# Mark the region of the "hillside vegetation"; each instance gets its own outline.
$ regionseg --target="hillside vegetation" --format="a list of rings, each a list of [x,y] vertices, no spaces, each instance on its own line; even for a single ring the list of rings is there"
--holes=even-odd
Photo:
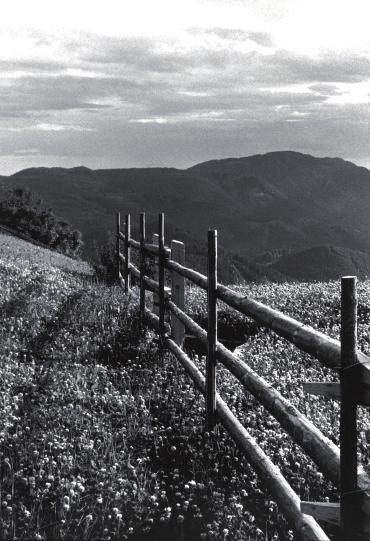
[[[204,432],[204,402],[172,356],[160,356],[154,334],[139,329],[135,296],[127,296],[116,286],[109,287],[97,282],[90,266],[16,239],[0,235],[0,296],[2,319],[1,331],[0,400],[2,415],[0,421],[1,482],[0,489],[0,538],[5,541],[13,539],[166,540],[292,540],[296,537],[286,524],[276,505],[228,436],[219,426],[211,433]],[[242,329],[245,344],[238,352],[254,369],[274,385],[337,443],[339,407],[336,402],[316,397],[304,397],[300,385],[307,380],[334,380],[332,373],[279,338],[221,305],[219,322],[232,333],[235,328]],[[258,403],[235,382],[234,378],[218,366],[218,389],[232,409],[284,474],[302,499],[320,500],[337,498],[336,491]],[[335,337],[339,331],[339,288],[336,282],[325,284],[252,284],[238,289]],[[360,309],[359,328],[360,347],[366,352],[370,351],[369,326],[370,284],[367,280],[359,286]],[[205,297],[190,287],[187,291],[187,311],[200,322],[205,319]],[[366,411],[361,409],[359,425],[361,432],[360,452],[365,466],[369,465],[368,422]],[[204,368],[204,356],[195,355],[196,362]]]
[[[370,254],[364,252],[324,245],[301,251],[281,257],[272,267],[284,275],[304,281],[324,280],[327,279],[333,280],[339,276],[354,275],[363,279],[369,276],[370,262]]]
[[[15,188],[4,200],[0,201],[0,227],[10,229],[22,238],[29,239],[66,255],[74,257],[78,256],[83,244],[80,232],[72,229],[69,223],[57,218],[51,208],[45,208],[42,201],[36,197],[29,190],[21,188]]]
[[[208,227],[218,228],[220,247],[227,252],[228,267],[234,267],[234,276],[223,276],[226,281],[238,277],[250,280],[260,280],[266,277],[276,280],[286,267],[285,261],[278,267],[270,264],[289,254],[292,262],[284,278],[301,279],[304,272],[304,258],[300,252],[324,245],[332,254],[330,261],[321,266],[322,251],[315,252],[317,267],[311,270],[311,278],[318,280],[340,277],[338,267],[343,267],[344,260],[347,274],[360,274],[356,264],[361,261],[361,272],[370,277],[369,261],[362,254],[370,255],[370,242],[368,233],[370,229],[370,171],[338,158],[319,158],[295,152],[282,151],[240,158],[216,160],[199,164],[186,170],[170,168],[91,170],[85,167],[67,169],[59,168],[36,168],[24,170],[8,177],[0,177],[0,190],[23,185],[38,194],[81,232],[86,243],[86,255],[95,255],[94,244],[105,244],[108,231],[114,232],[116,212],[131,213],[134,230],[137,234],[139,212],[147,212],[148,233],[157,228],[158,211],[166,212],[166,238],[185,241],[189,255],[204,255]],[[205,271],[203,258],[195,259]]]

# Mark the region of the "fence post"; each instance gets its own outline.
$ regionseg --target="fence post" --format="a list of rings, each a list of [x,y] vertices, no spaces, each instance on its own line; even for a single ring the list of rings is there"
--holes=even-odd
[[[140,216],[140,277],[140,321],[142,326],[145,318],[145,284],[144,280],[145,274],[145,238],[146,234],[145,227],[145,213],[141,213]]]
[[[172,270],[171,275],[171,299],[183,312],[185,308],[185,278]],[[171,324],[172,338],[178,345],[182,346],[185,336],[185,327],[171,312]],[[183,265],[185,264],[185,244],[176,240],[171,240],[171,259]]]
[[[357,488],[357,428],[356,424],[357,409],[355,392],[350,367],[357,363],[357,305],[356,276],[347,276],[341,278],[341,371],[340,375],[341,397],[340,424],[340,484],[341,500],[340,507],[341,527],[345,540],[356,540],[359,529],[359,524],[355,517],[358,513],[358,500],[356,496]]]
[[[152,310],[154,314],[159,315],[159,299],[158,294],[153,292],[153,303]],[[159,281],[158,265],[159,265],[158,257],[154,257],[153,274],[153,280],[157,282]],[[153,244],[158,246],[159,244],[159,239],[158,234],[154,233],[153,232],[152,238],[152,242]]]
[[[206,413],[207,429],[210,430],[214,427],[216,419],[216,358],[217,336],[217,298],[216,294],[217,282],[217,230],[209,230],[208,233],[208,322],[207,345],[206,380]]]
[[[165,333],[165,273],[164,260],[165,256],[164,249],[164,214],[163,212],[159,214],[158,223],[158,245],[159,249],[158,260],[158,270],[159,296],[159,327],[160,345],[163,346]]]
[[[130,289],[131,276],[130,275],[130,261],[131,251],[130,247],[131,227],[131,219],[130,214],[126,214],[125,233],[125,241],[124,245],[125,249],[125,261],[124,268],[125,288],[125,292],[128,292]]]
[[[117,274],[117,278],[119,285],[121,282],[121,278],[122,280],[120,269],[121,269],[120,260],[120,212],[117,212],[116,219],[116,233],[117,237],[116,244],[116,254]]]

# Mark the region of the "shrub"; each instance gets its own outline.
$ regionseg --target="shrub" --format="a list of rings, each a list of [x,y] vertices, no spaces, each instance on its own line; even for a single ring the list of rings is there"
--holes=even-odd
[[[64,254],[75,257],[78,256],[83,245],[81,231],[73,230],[70,223],[63,220],[58,219],[51,208],[45,208],[41,199],[38,198],[27,189],[21,188],[17,188],[12,191],[7,199],[0,202],[0,223],[29,238],[39,242]]]
[[[112,285],[117,283],[117,276],[118,274],[116,249],[117,251],[116,236],[111,233],[107,235],[106,243],[99,245],[95,243],[95,257],[96,263],[94,267],[97,277],[102,281],[108,285]],[[140,258],[138,250],[131,249],[130,261],[135,267],[139,268],[140,264]],[[145,275],[153,278],[153,263],[146,257]],[[131,284],[134,285],[138,283],[138,280],[131,274]],[[123,275],[123,263],[121,263],[120,273]],[[120,248],[122,254],[124,251],[123,241]]]
[[[116,240],[113,235],[109,235],[107,241],[102,245],[95,245],[95,250],[97,263],[93,265],[97,276],[97,277],[108,285],[114,285],[117,281],[117,269],[116,246]]]

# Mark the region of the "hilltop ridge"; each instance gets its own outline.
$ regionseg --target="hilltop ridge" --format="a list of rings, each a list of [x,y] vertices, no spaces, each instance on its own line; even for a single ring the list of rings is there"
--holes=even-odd
[[[22,171],[8,177],[1,177],[0,190],[22,184],[36,192],[61,215],[82,231],[88,255],[94,256],[94,245],[106,243],[107,231],[114,232],[115,212],[131,213],[135,235],[137,231],[139,213],[146,211],[149,234],[156,229],[158,211],[166,212],[166,239],[186,240],[189,255],[204,253],[207,228],[219,229],[219,241],[232,264],[238,267],[239,276],[249,278],[240,267],[254,267],[252,275],[270,278],[273,266],[260,263],[269,259],[271,252],[290,255],[323,245],[370,254],[370,241],[368,233],[370,229],[370,170],[339,158],[320,158],[293,151],[280,151],[245,157],[206,161],[184,170],[173,168],[90,169],[83,166],[69,168],[34,168]],[[319,275],[317,279],[332,277],[338,262],[333,259],[327,276]],[[298,270],[292,278],[301,276],[302,267],[299,256],[295,264]]]
[[[311,154],[292,150],[281,150],[277,151],[272,151],[264,153],[259,153],[249,156],[245,156],[225,158],[219,158],[203,161],[186,168],[187,170],[192,168],[209,164],[219,164],[223,162],[235,162],[239,161],[248,160],[251,158],[272,157],[274,156],[279,157],[280,155],[302,157],[311,158],[315,160],[326,160],[330,162],[345,163],[352,165],[356,167],[362,168],[368,171],[369,169],[363,166],[357,165],[350,161],[340,157],[336,157],[324,156],[318,157]]]

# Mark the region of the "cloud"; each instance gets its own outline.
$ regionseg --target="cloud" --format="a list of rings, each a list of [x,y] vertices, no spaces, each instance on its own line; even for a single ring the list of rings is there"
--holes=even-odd
[[[34,155],[39,155],[40,153],[39,149],[33,148],[28,148],[24,149],[15,149],[14,152],[15,155],[27,156]]]
[[[216,27],[201,31],[192,29],[177,37],[156,38],[142,37],[110,37],[81,33],[75,36],[32,35],[34,47],[29,57],[18,56],[11,61],[0,57],[0,70],[7,75],[0,80],[0,146],[9,156],[18,149],[37,148],[41,156],[59,156],[94,166],[155,164],[185,165],[204,158],[257,152],[284,147],[315,152],[318,141],[333,152],[335,137],[339,138],[337,153],[349,158],[349,148],[355,157],[359,153],[352,141],[347,148],[338,133],[358,134],[356,143],[362,148],[366,145],[362,127],[356,127],[359,118],[366,113],[361,104],[351,103],[350,92],[352,88],[362,95],[367,91],[361,84],[370,79],[368,58],[363,55],[330,51],[313,57],[277,49],[270,34]],[[332,102],[333,98],[340,98],[341,103]]]
[[[204,37],[206,35],[216,36],[222,40],[234,42],[249,41],[253,42],[258,45],[264,47],[269,48],[273,47],[274,41],[272,35],[266,32],[245,30],[240,28],[232,28],[215,27],[211,28],[191,28],[187,31],[192,34]]]
[[[45,123],[39,123],[32,127],[33,129],[52,132],[65,131],[79,131],[77,132],[95,131],[91,128],[83,127],[84,126],[68,125],[59,124]]]
[[[327,96],[341,95],[343,92],[336,84],[326,83],[319,83],[317,84],[309,85],[308,88],[311,91],[322,95]]]
[[[277,51],[271,60],[270,65],[277,80],[281,80],[284,75],[291,81],[300,82],[322,82],[326,83],[341,82],[349,82],[356,83],[370,78],[370,64],[368,56],[346,53],[329,52],[316,57],[312,57],[301,55],[297,55],[287,51]],[[278,74],[276,70],[281,70]]]
[[[304,116],[299,122],[286,122],[296,109],[287,106],[279,111],[269,110],[268,114],[262,106],[253,113],[255,118],[237,118],[233,122],[209,121],[206,117],[175,122],[129,122],[113,114],[99,115],[94,123],[95,132],[55,131],[29,130],[4,134],[0,130],[0,146],[3,154],[13,155],[15,149],[31,147],[39,149],[39,155],[26,157],[21,163],[17,157],[7,158],[14,171],[21,166],[53,165],[67,166],[86,165],[92,168],[161,166],[176,167],[186,167],[198,162],[214,158],[245,156],[275,150],[293,149],[319,156],[340,156],[346,159],[363,161],[366,156],[368,142],[367,107],[363,106],[343,106],[340,111],[337,107],[322,108]],[[0,159],[0,171],[5,172],[3,168],[5,161]]]
[[[341,56],[330,53],[314,58],[272,49],[267,54],[257,50],[241,51],[239,45],[245,38],[268,42],[269,35],[217,28],[206,30],[206,34],[214,33],[220,40],[217,46],[206,42],[197,47],[177,39],[155,40],[148,38],[118,38],[84,35],[74,38],[68,37],[65,42],[65,61],[53,60],[19,60],[12,63],[0,60],[0,68],[10,71],[13,65],[14,77],[9,76],[0,86],[0,95],[2,103],[2,117],[9,116],[9,111],[20,112],[60,111],[73,109],[88,110],[115,107],[120,100],[122,104],[130,104],[135,111],[152,112],[159,116],[165,113],[187,111],[225,108],[232,110],[248,108],[248,104],[265,103],[267,107],[274,101],[276,105],[289,99],[294,102],[309,105],[314,101],[319,102],[335,92],[335,82],[356,83],[370,77],[368,59],[364,57]],[[293,86],[299,84],[307,86],[304,96],[296,96]],[[291,90],[291,98],[284,94],[283,87]],[[230,40],[236,42],[236,48],[230,47]],[[269,96],[268,89],[275,91],[274,97]],[[45,38],[43,44],[51,41]]]
[[[132,94],[135,84],[115,77],[100,77],[90,78],[65,75],[51,75],[39,73],[16,78],[6,85],[0,85],[0,98],[1,102],[0,119],[13,115],[17,118],[23,115],[29,116],[33,114],[38,117],[41,113],[74,110],[90,110],[104,109],[110,105],[98,102],[112,96],[123,95],[128,88]]]
[[[67,69],[67,63],[57,61],[43,60],[17,60],[9,61],[11,60],[0,59],[0,69],[3,77],[4,76],[4,72],[10,76],[16,77],[19,74],[43,74],[52,73],[57,74],[61,72],[62,70]]]

